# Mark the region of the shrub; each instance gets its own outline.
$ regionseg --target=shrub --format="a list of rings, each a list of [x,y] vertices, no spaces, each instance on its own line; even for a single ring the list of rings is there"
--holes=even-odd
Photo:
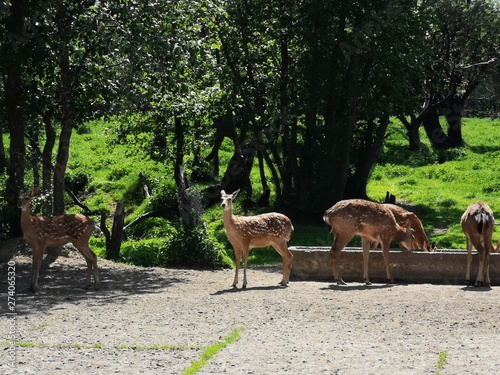
[[[163,217],[171,219],[179,217],[178,201],[177,196],[177,187],[173,179],[161,181],[159,185],[155,189],[152,197],[150,203],[151,206],[154,207],[160,211]]]
[[[177,229],[167,220],[163,218],[159,217],[151,217],[142,220],[127,229],[125,235],[130,239],[140,240],[144,238],[155,238],[164,237],[169,238],[173,236],[177,233]]]
[[[168,238],[150,238],[137,241],[127,241],[122,243],[120,255],[124,261],[138,266],[151,267],[159,265],[158,258],[159,253],[168,246]]]
[[[81,192],[85,191],[91,182],[92,178],[90,174],[81,170],[72,171],[68,170],[65,176],[65,183],[66,187],[75,192]]]
[[[158,255],[159,265],[165,267],[178,266],[187,267],[218,268],[230,265],[231,261],[221,246],[213,237],[209,236],[205,225],[201,224],[190,231],[183,229],[179,231],[177,235],[173,237],[168,246],[161,249]]]

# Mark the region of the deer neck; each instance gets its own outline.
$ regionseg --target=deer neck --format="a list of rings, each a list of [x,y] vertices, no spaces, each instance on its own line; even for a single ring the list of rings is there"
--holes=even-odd
[[[232,213],[232,207],[229,208],[224,210],[223,221],[224,227],[226,228],[226,232],[229,229],[233,228],[234,224],[234,216]]]
[[[21,213],[21,222],[22,226],[29,225],[31,217],[30,210],[28,206],[22,206]]]

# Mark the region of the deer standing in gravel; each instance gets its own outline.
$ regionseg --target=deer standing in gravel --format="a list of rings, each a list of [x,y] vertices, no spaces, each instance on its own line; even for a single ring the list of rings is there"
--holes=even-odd
[[[62,246],[71,242],[83,256],[87,262],[86,288],[90,287],[90,281],[92,270],[94,271],[94,283],[96,290],[100,286],[98,274],[97,257],[88,244],[89,238],[98,228],[92,220],[82,214],[63,215],[51,217],[35,216],[31,216],[31,199],[40,192],[36,186],[32,192],[24,193],[20,194],[18,206],[21,208],[21,225],[26,241],[32,249],[33,262],[32,263],[32,278],[30,286],[30,290],[34,292],[38,291],[38,277],[45,249],[52,246]]]
[[[288,284],[292,266],[293,256],[289,250],[287,244],[291,236],[293,229],[292,223],[288,217],[282,214],[273,212],[254,216],[241,216],[233,215],[232,209],[232,205],[240,190],[235,191],[231,194],[226,194],[223,189],[221,192],[221,204],[224,210],[223,222],[226,234],[235,251],[235,259],[236,267],[234,280],[232,286],[236,288],[238,281],[238,276],[241,259],[243,257],[244,268],[243,271],[243,288],[246,288],[247,284],[246,272],[247,268],[247,262],[250,248],[262,248],[270,245],[283,257],[283,276],[280,285],[285,286]]]
[[[472,247],[473,245],[479,254],[479,268],[475,286],[481,286],[483,285],[490,286],[489,264],[489,253],[495,251],[492,240],[495,221],[493,213],[491,209],[486,203],[478,202],[470,204],[464,213],[461,218],[461,225],[466,238],[468,255],[467,256],[466,284],[470,286],[470,271],[472,259]],[[486,280],[484,280],[484,266],[486,269]]]
[[[333,268],[334,279],[340,286],[345,284],[339,272],[337,263],[340,253],[352,238],[356,235],[360,235],[362,238],[364,269],[363,280],[367,285],[371,284],[369,280],[368,271],[369,252],[371,242],[376,242],[381,244],[385,263],[387,280],[392,284],[393,280],[390,272],[389,257],[390,242],[397,237],[400,243],[409,251],[413,250],[414,237],[411,228],[411,224],[408,220],[404,227],[397,223],[393,213],[386,205],[365,200],[359,199],[341,200],[329,209],[325,211],[323,218],[326,223],[330,226],[335,236],[335,239],[330,251],[330,256]]]

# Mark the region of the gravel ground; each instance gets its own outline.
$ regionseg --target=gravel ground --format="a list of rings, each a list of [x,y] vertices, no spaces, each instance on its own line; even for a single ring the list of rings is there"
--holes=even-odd
[[[500,374],[500,325],[498,315],[500,308],[500,288],[479,288],[430,284],[400,285],[373,284],[369,287],[355,282],[343,287],[328,283],[291,281],[287,289],[277,285],[281,278],[281,266],[248,270],[248,289],[231,289],[234,270],[206,271],[131,267],[99,259],[102,288],[84,291],[85,261],[73,252],[70,257],[46,256],[38,282],[42,290],[36,295],[28,292],[32,260],[26,256],[16,256],[16,332],[18,343],[16,373],[7,367],[7,342],[2,338],[0,374],[180,374],[196,361],[205,348],[227,337],[234,330],[242,326],[241,337],[210,359],[198,374],[453,374]],[[0,280],[2,327],[8,326],[7,305],[7,264],[0,264]],[[442,366],[438,365],[441,352],[446,358]]]

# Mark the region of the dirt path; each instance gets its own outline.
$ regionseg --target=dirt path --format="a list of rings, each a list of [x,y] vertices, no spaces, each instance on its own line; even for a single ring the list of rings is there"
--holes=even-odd
[[[369,287],[355,283],[340,288],[330,283],[306,282],[291,282],[288,288],[277,287],[281,277],[279,268],[253,269],[248,272],[249,285],[247,290],[231,290],[233,271],[198,271],[131,267],[100,260],[102,287],[99,291],[81,289],[85,276],[85,262],[78,256],[45,260],[39,282],[42,289],[36,296],[27,292],[30,277],[31,259],[25,256],[15,257],[17,280],[17,340],[24,346],[17,349],[17,374],[180,374],[198,359],[203,349],[226,337],[234,328],[243,327],[240,340],[223,349],[209,361],[198,374],[457,374],[500,374],[500,288],[469,288],[458,286],[375,284]],[[2,326],[6,326],[6,264],[1,264],[0,271]],[[6,342],[2,339],[0,373],[10,373],[5,364]],[[443,369],[438,370],[439,353],[447,355]]]

